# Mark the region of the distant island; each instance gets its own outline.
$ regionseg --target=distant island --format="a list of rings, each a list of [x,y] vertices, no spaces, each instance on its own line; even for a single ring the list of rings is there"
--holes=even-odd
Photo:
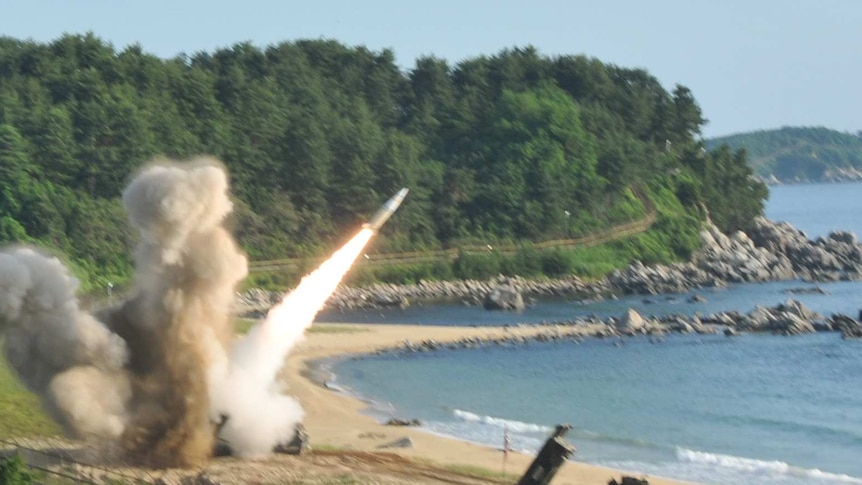
[[[730,135],[707,140],[706,145],[709,150],[725,144],[734,149],[745,149],[749,155],[748,160],[755,174],[769,184],[786,183],[827,182],[862,180],[862,131],[852,134],[821,127],[783,127],[779,129],[766,130]]]

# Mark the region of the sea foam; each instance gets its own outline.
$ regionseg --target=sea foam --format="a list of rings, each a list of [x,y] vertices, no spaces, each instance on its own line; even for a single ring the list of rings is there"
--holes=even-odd
[[[794,466],[781,461],[776,461],[763,460],[690,450],[683,448],[677,448],[676,453],[678,460],[687,463],[691,463],[718,469],[730,469],[748,474],[787,476],[815,479],[824,482],[834,482],[858,484],[862,484],[862,478],[853,477],[848,475],[825,472],[818,469],[810,469]]]
[[[504,427],[513,432],[520,433],[547,433],[552,432],[553,428],[546,426],[532,423],[528,423],[514,420],[509,420],[492,416],[480,415],[467,411],[457,409],[453,409],[453,414],[461,420],[471,422],[477,422],[498,427],[502,429]]]

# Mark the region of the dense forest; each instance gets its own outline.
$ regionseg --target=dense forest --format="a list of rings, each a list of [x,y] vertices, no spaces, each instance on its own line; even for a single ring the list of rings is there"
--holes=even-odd
[[[700,224],[708,216],[725,230],[744,228],[762,209],[767,189],[752,179],[745,152],[722,147],[706,152],[699,134],[705,120],[691,90],[677,84],[670,92],[645,70],[618,67],[581,55],[546,57],[531,47],[510,49],[452,64],[434,57],[419,58],[409,71],[400,69],[391,50],[376,52],[327,40],[300,40],[261,48],[245,43],[219,50],[161,60],[136,45],[120,50],[92,35],[67,35],[47,44],[0,37],[0,244],[33,243],[52,248],[70,260],[87,285],[128,278],[133,241],[118,197],[139,166],[156,157],[182,158],[208,153],[223,161],[230,173],[237,208],[230,224],[251,260],[320,255],[329,252],[401,186],[411,188],[409,198],[370,249],[379,252],[435,249],[498,241],[520,244],[582,235],[643,216],[647,206],[658,208],[658,220],[648,236],[634,242],[631,253],[646,260],[685,257],[695,245]]]
[[[784,127],[779,129],[758,131],[733,135],[707,140],[707,148],[727,145],[735,149],[744,149],[748,152],[750,164],[757,175],[765,179],[776,179],[783,182],[799,182],[830,181],[862,178],[862,131],[855,135],[821,127]]]

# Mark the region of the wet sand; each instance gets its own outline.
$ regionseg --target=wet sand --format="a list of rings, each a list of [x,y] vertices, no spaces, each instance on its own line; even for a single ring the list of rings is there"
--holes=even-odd
[[[301,403],[306,413],[303,423],[309,434],[313,447],[345,449],[363,451],[386,451],[447,465],[466,465],[497,471],[502,470],[503,458],[501,450],[431,434],[416,428],[385,426],[363,412],[366,406],[362,401],[327,387],[319,372],[315,372],[314,361],[353,354],[371,353],[379,349],[396,347],[407,340],[414,342],[432,339],[442,343],[456,341],[466,337],[492,338],[507,336],[531,336],[549,329],[541,327],[511,327],[506,330],[496,327],[451,327],[402,325],[316,324],[316,328],[306,334],[305,339],[288,355],[282,377],[288,388],[287,393],[297,398]],[[570,484],[605,485],[612,478],[619,480],[622,474],[643,478],[641,473],[609,469],[577,462],[576,453],[573,460],[565,463],[552,483],[557,485]],[[532,456],[511,452],[506,463],[506,471],[520,476],[533,460]],[[380,446],[408,436],[413,442],[410,448],[380,448]],[[648,476],[650,485],[669,485],[685,483]]]

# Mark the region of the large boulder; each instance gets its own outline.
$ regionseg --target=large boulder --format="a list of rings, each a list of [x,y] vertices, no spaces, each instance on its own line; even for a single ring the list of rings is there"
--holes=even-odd
[[[525,303],[522,295],[516,288],[510,285],[503,285],[495,288],[488,292],[483,303],[484,308],[488,310],[512,310],[519,311],[525,309]]]
[[[781,312],[788,312],[806,321],[815,321],[824,319],[823,315],[810,309],[801,302],[793,299],[787,299],[784,303],[777,306],[776,309]]]
[[[301,455],[309,453],[311,450],[310,438],[306,430],[302,424],[298,423],[295,427],[295,436],[288,442],[278,444],[274,447],[273,451],[277,453]]]
[[[407,436],[400,438],[395,440],[381,445],[377,448],[387,449],[388,448],[413,448],[413,442],[411,438]]]
[[[851,317],[843,314],[838,313],[833,315],[828,320],[833,330],[844,332],[846,330],[851,330],[859,326],[858,322]]]
[[[770,324],[771,331],[778,335],[798,335],[808,333],[814,333],[815,329],[810,321],[805,320],[791,313],[784,312],[778,315]]]
[[[842,329],[841,334],[842,334],[842,338],[846,339],[853,338],[862,338],[862,326],[856,325],[855,327],[851,327]]]
[[[630,308],[617,324],[617,329],[623,332],[639,332],[646,326],[646,322],[638,312]]]
[[[772,307],[758,306],[739,320],[739,327],[744,330],[758,332],[770,332],[780,335],[795,335],[815,332],[814,322],[823,322],[823,316],[813,311],[797,300],[788,299],[785,303]]]

